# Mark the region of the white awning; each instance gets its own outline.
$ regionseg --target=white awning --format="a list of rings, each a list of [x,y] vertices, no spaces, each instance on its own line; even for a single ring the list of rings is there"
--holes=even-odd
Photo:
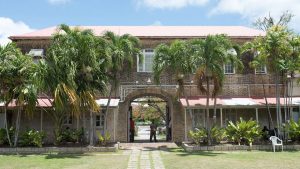
[[[250,105],[254,105],[258,104],[253,101],[251,100],[253,99],[245,98],[231,98],[229,99],[222,99],[222,100],[224,104],[223,105],[232,106],[243,105],[241,106]]]
[[[96,103],[100,106],[106,106],[108,102],[108,99],[99,99],[95,101],[97,102]],[[120,99],[111,99],[109,107],[117,107],[119,104]]]

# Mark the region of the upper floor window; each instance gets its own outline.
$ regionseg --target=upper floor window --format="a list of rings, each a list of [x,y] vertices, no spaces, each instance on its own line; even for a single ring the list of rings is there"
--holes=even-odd
[[[235,72],[234,65],[231,63],[226,63],[224,66],[224,74],[235,74]]]
[[[154,56],[154,50],[152,49],[144,49],[143,52],[143,59],[140,63],[139,58],[137,58],[137,71],[140,72],[152,72],[152,68]]]
[[[265,65],[262,65],[255,68],[255,74],[266,74],[267,73],[267,69]]]
[[[33,59],[36,64],[39,60],[40,58],[41,60],[44,56],[44,49],[31,49],[28,54],[28,55],[32,56]]]

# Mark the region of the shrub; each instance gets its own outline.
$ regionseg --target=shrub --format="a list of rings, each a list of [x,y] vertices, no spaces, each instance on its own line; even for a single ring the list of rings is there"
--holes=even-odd
[[[200,142],[207,138],[207,132],[204,128],[198,129],[196,128],[193,132],[192,130],[190,131],[189,132],[189,136],[193,141],[195,144],[200,145]]]
[[[289,124],[289,135],[293,142],[294,141],[299,141],[300,139],[300,120],[297,122],[296,122],[293,120],[291,120]]]
[[[240,144],[242,140],[243,139],[247,140],[250,146],[251,146],[254,140],[255,139],[261,136],[260,132],[260,128],[256,121],[251,120],[251,119],[248,121],[246,121],[241,118],[240,117],[240,121],[237,121],[235,125],[232,121],[229,121],[229,123],[226,129],[226,133],[229,137],[229,139],[233,141],[238,143],[240,146]]]
[[[211,128],[210,135],[211,133],[211,138],[213,143],[220,143],[220,141],[221,141],[225,138],[227,137],[226,132],[224,128],[219,128],[218,126],[214,126]]]
[[[108,142],[110,140],[111,134],[110,136],[109,132],[104,133],[106,134],[102,134],[99,132],[97,132],[98,140],[99,144],[105,146]]]
[[[45,134],[42,130],[41,132],[33,129],[29,130],[24,131],[26,132],[21,133],[20,141],[20,145],[23,146],[35,146],[42,147],[43,141],[44,137],[45,139]]]
[[[1,145],[5,144],[7,137],[6,130],[4,128],[0,128],[0,145]]]
[[[83,138],[84,132],[83,128],[79,129],[72,129],[66,128],[68,129],[63,130],[61,136],[61,142],[73,142],[73,143],[77,142],[81,142]]]

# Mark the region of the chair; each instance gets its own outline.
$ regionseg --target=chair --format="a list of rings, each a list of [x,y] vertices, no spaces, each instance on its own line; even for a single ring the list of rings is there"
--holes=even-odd
[[[276,147],[274,146],[281,146],[282,148],[282,152],[283,150],[283,141],[277,137],[276,136],[272,136],[269,138],[272,143],[273,151],[275,152]]]

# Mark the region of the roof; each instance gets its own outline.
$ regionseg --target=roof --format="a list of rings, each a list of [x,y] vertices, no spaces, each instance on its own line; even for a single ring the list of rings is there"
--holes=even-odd
[[[39,107],[52,107],[52,103],[50,103],[54,100],[52,99],[45,99],[41,98],[37,100],[37,102],[36,106]],[[108,101],[108,99],[97,99],[96,102],[99,106],[106,106]],[[109,106],[110,107],[117,107],[119,103],[119,100],[121,99],[111,99]],[[14,100],[8,104],[8,107],[12,107],[12,108],[17,106],[16,104],[16,100]],[[4,107],[4,102],[0,102],[0,107]]]
[[[260,107],[258,106],[263,107],[265,106],[265,99],[263,98],[217,98],[216,106],[221,107]],[[190,107],[205,107],[206,105],[206,98],[189,98],[188,100]],[[295,106],[300,106],[300,97],[293,97],[291,106],[292,105]],[[272,106],[276,105],[276,98],[274,97],[268,97],[267,100],[269,105]],[[180,99],[181,102],[184,107],[187,107],[186,99],[182,99],[184,98]],[[214,100],[210,99],[209,100],[209,106],[213,106],[214,104]],[[284,105],[284,98],[280,98],[280,101],[281,105]]]
[[[264,36],[266,32],[259,30],[242,26],[77,26],[81,29],[91,29],[97,36],[101,36],[105,31],[111,31],[119,35],[128,34],[142,38],[162,38],[160,37],[169,38],[177,38],[202,37],[206,37],[207,35],[222,34],[226,34],[230,37],[237,38],[253,38],[259,36]],[[8,37],[13,40],[18,39],[48,39],[57,31],[57,27],[51,27],[43,29],[29,33]],[[75,26],[70,26],[73,28]]]

